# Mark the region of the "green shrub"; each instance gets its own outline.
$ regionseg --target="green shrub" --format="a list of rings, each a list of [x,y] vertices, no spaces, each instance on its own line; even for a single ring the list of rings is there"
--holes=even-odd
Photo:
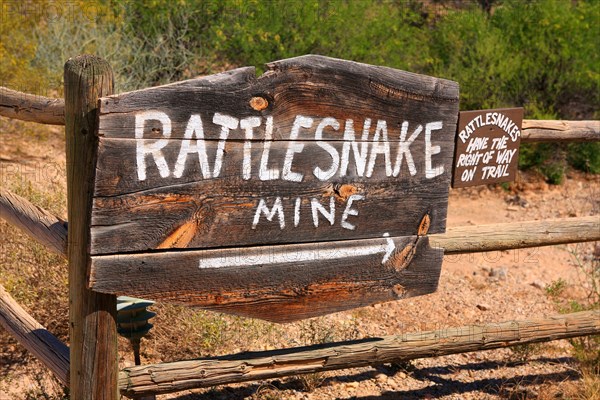
[[[457,80],[461,85],[461,106],[467,109],[509,106],[525,106],[527,117],[539,118],[538,114],[552,114],[561,110],[561,106],[568,103],[574,96],[583,94],[596,106],[600,100],[598,89],[600,69],[600,54],[597,50],[597,22],[600,15],[600,2],[569,2],[558,0],[544,0],[529,2],[507,0],[499,3],[490,16],[475,5],[466,10],[455,10],[437,24],[431,38],[431,56],[435,58],[430,70],[433,74]]]
[[[474,109],[491,108],[511,105],[508,97],[504,92],[502,87],[509,78],[515,75],[517,60],[508,54],[508,47],[501,31],[493,25],[489,16],[474,5],[471,9],[461,11],[457,10],[452,12],[445,18],[438,23],[431,37],[431,52],[433,60],[429,70],[432,75],[444,77],[458,81],[460,85],[461,109],[473,110]]]
[[[563,181],[566,164],[565,161],[565,145],[554,143],[538,143],[536,144],[525,144],[520,146],[519,167],[524,170],[531,169],[536,170],[542,174],[550,184],[559,184]]]
[[[577,169],[595,174],[600,174],[600,142],[594,142],[592,143],[571,143],[568,147],[568,154],[567,158],[570,164]]]
[[[374,1],[312,0],[291,2],[283,0],[260,1],[256,0],[186,1],[172,2],[165,0],[158,0],[149,3],[133,2],[114,9],[128,17],[125,28],[129,34],[141,40],[147,51],[155,50],[158,44],[176,54],[160,51],[163,61],[148,59],[152,64],[169,65],[170,69],[161,69],[168,74],[199,65],[208,66],[217,61],[223,64],[244,65],[254,65],[262,69],[265,63],[275,60],[313,53],[415,70],[419,59],[426,54],[427,31],[421,28],[426,18],[417,2],[409,3],[402,1]],[[160,81],[165,77],[157,73],[153,79]],[[179,57],[179,61],[167,61]]]
[[[590,110],[598,110],[600,103],[600,53],[597,48],[598,27],[597,22],[600,17],[600,2],[545,0],[530,2],[508,0],[496,3],[492,13],[486,13],[475,4],[465,10],[455,9],[437,23],[431,36],[430,49],[431,64],[426,66],[432,75],[447,77],[461,83],[461,109],[473,109],[524,106],[526,119],[566,119],[578,117],[576,106],[584,99]],[[552,143],[532,146],[521,146],[520,167],[525,168],[535,167],[552,183],[561,183],[566,165],[563,146]],[[575,168],[598,173],[598,145],[568,145],[566,158]],[[599,117],[588,114],[587,118]]]
[[[519,163],[519,168],[524,170],[531,169],[536,169],[544,175],[550,184],[561,184],[567,164],[579,170],[590,173],[596,174],[600,173],[600,143],[596,142],[591,143],[571,143],[567,145],[555,143],[524,144],[520,146]]]
[[[559,0],[471,2],[461,6],[400,0],[313,0],[297,1],[275,0],[207,0],[99,1],[90,9],[83,0],[68,3],[72,14],[46,18],[31,18],[25,13],[2,19],[0,26],[0,79],[5,86],[38,93],[44,84],[61,92],[62,70],[65,59],[83,53],[95,53],[109,61],[115,70],[116,91],[126,91],[216,72],[244,65],[256,65],[261,73],[264,63],[274,60],[313,53],[408,70],[456,80],[460,83],[462,109],[473,109],[524,106],[526,119],[576,119],[600,117],[600,53],[597,48],[600,2]],[[523,146],[520,159],[521,168],[536,167],[552,182],[560,182],[566,159],[573,167],[596,173],[600,170],[598,143],[590,145],[555,145]],[[48,2],[43,0],[38,9]]]

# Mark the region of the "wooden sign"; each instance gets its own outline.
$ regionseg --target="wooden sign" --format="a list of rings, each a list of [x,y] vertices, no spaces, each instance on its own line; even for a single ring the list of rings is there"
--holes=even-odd
[[[97,165],[92,214],[90,288],[96,291],[170,301],[236,314],[283,322],[435,291],[442,261],[442,250],[430,248],[426,234],[444,232],[458,109],[458,85],[453,82],[391,69],[318,56],[305,56],[269,63],[267,73],[257,78],[253,67],[100,99]]]
[[[502,109],[461,112],[459,118],[458,132],[456,144],[453,180],[452,186],[456,188],[512,181],[515,179],[518,165],[518,155],[520,143],[523,108]]]

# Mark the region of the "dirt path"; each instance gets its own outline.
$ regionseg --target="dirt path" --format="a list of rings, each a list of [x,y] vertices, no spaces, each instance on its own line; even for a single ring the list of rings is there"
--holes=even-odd
[[[273,334],[267,338],[259,335],[251,343],[237,337],[232,343],[213,348],[213,354],[289,346],[329,340],[329,332],[335,332],[335,337],[354,338],[454,327],[463,325],[538,317],[557,313],[557,305],[545,288],[561,279],[565,281],[563,296],[581,300],[584,293],[582,287],[586,282],[576,261],[588,262],[593,257],[594,243],[588,243],[445,257],[438,291],[431,295],[382,304],[284,326],[258,325]],[[383,365],[376,368],[362,368],[294,378],[192,391],[160,397],[159,399],[370,399],[480,399],[571,398],[585,387],[574,362],[572,349],[566,340],[524,347],[417,360],[404,365]],[[600,178],[570,171],[562,186],[549,186],[533,174],[521,175],[510,192],[499,187],[462,189],[451,191],[447,226],[472,225],[575,216],[598,215],[600,208]],[[16,184],[30,184],[39,191],[50,184],[54,191],[64,190],[64,143],[53,127],[50,131],[17,133],[24,125],[2,122],[0,157],[3,187],[11,188]],[[0,375],[0,399],[37,398],[25,396],[41,388],[49,393],[58,389],[47,377],[47,372],[29,356],[0,328]],[[145,362],[182,358],[159,342],[174,324],[165,314],[168,310],[159,308],[153,336],[146,341]],[[32,311],[41,322],[63,333],[66,327],[65,315],[50,317],[57,310],[40,303],[41,310]],[[253,325],[253,321],[232,320],[214,329]],[[132,362],[125,342],[120,345],[123,366]],[[2,281],[13,278],[13,271],[5,265],[2,269]],[[6,243],[2,248],[3,255],[17,250]],[[3,222],[0,228],[3,235],[14,234]],[[187,352],[183,358],[194,358],[207,353]],[[188,349],[183,340],[179,345],[180,352]],[[64,208],[58,206],[56,212],[64,216]],[[61,297],[67,288],[63,282]]]
[[[573,394],[580,394],[583,385],[567,341],[557,341],[537,345],[416,360],[408,364],[346,370],[310,378],[321,385],[308,393],[298,381],[280,380],[268,383],[195,391],[196,395],[173,396],[164,398],[193,399],[281,398],[286,399],[485,399],[573,398]],[[397,334],[403,332],[449,328],[463,325],[540,317],[557,313],[557,305],[544,288],[561,279],[565,280],[567,295],[575,299],[579,295],[582,276],[576,265],[575,254],[582,259],[590,259],[594,246],[587,243],[445,257],[438,291],[434,294],[336,314],[329,318],[329,323],[341,323],[349,319],[354,320],[360,337]],[[515,191],[507,192],[500,188],[478,188],[455,190],[451,192],[447,226],[471,225],[574,216],[597,215],[600,204],[600,180],[573,172],[562,186],[549,186],[533,175],[523,176]]]

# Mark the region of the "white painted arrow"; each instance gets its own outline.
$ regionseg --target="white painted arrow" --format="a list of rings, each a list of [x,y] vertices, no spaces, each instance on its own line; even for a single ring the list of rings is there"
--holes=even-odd
[[[389,233],[384,233],[385,240],[382,244],[364,245],[360,246],[343,248],[329,247],[321,247],[303,250],[277,250],[272,247],[268,247],[250,250],[245,249],[229,252],[220,256],[205,257],[201,257],[199,261],[199,268],[203,269],[212,268],[220,268],[236,266],[240,267],[264,265],[288,263],[312,261],[319,261],[370,255],[380,253],[384,253],[382,264],[387,262],[395,248],[394,241],[389,237]]]

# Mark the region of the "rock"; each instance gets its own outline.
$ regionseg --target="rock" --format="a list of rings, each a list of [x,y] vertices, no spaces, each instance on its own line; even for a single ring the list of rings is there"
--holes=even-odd
[[[399,371],[395,376],[399,378],[400,379],[405,379],[407,377],[406,373],[405,373],[401,371]]]
[[[488,275],[491,277],[496,278],[500,280],[505,280],[507,277],[508,272],[506,268],[505,267],[502,267],[498,268],[493,268],[489,271]]]
[[[517,194],[515,196],[511,197],[510,196],[506,198],[505,199],[506,202],[514,206],[519,206],[525,208],[529,207],[528,206],[528,201]]]
[[[380,373],[376,375],[375,378],[379,383],[386,383],[388,379],[388,376],[382,373]]]
[[[358,388],[360,384],[358,383],[360,382],[352,381],[354,382],[349,382],[345,385],[349,388],[353,388],[354,389]]]
[[[530,285],[538,289],[542,290],[544,289],[546,285],[541,280],[538,280],[531,282]]]
[[[489,305],[488,305],[484,303],[481,303],[476,305],[477,308],[482,311],[486,311],[490,309]]]

